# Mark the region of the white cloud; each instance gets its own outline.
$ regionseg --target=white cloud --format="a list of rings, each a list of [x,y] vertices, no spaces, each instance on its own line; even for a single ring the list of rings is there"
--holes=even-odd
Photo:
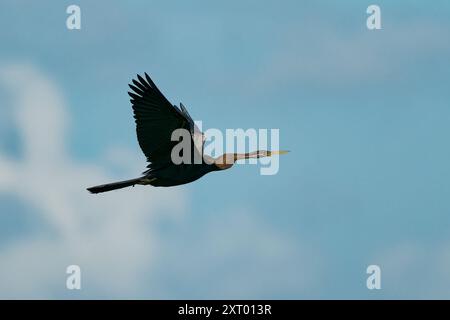
[[[315,255],[306,249],[293,246],[293,242],[245,210],[231,210],[220,219],[215,215],[192,231],[191,225],[181,218],[189,201],[183,188],[151,188],[139,187],[98,195],[90,195],[84,187],[121,178],[108,176],[101,166],[76,163],[66,149],[66,129],[69,123],[68,109],[60,90],[47,76],[31,65],[18,65],[1,68],[0,85],[13,95],[13,104],[6,107],[14,109],[15,120],[23,145],[23,158],[11,159],[5,154],[0,154],[0,192],[14,195],[33,207],[36,215],[46,228],[24,238],[18,237],[12,242],[0,248],[0,298],[147,298],[238,297],[268,297],[298,293],[311,285],[314,273],[308,260]],[[102,166],[120,166],[132,177],[141,166],[129,151],[112,148],[102,158]],[[71,264],[80,265],[82,272],[82,292],[70,292],[65,289],[66,267]],[[171,219],[172,225],[186,232],[172,238],[162,235],[157,228],[162,216]],[[214,284],[212,277],[221,275],[225,269],[225,277]],[[176,287],[167,284],[176,281]],[[15,212],[1,214],[21,214]]]
[[[63,290],[56,290],[64,285],[65,267],[70,264],[79,264],[95,288],[105,288],[105,292],[114,297],[140,290],[142,286],[137,276],[150,267],[158,241],[151,232],[151,221],[157,217],[160,210],[181,214],[187,199],[181,189],[156,189],[138,188],[97,196],[89,194],[85,189],[89,185],[105,183],[118,177],[108,177],[101,167],[76,164],[70,157],[65,147],[66,138],[65,132],[68,122],[67,108],[63,98],[55,84],[31,65],[22,65],[3,68],[0,77],[0,84],[12,94],[16,121],[23,145],[24,154],[22,159],[13,161],[5,155],[0,156],[0,191],[16,194],[24,201],[33,205],[42,220],[54,229],[56,237],[40,234],[37,238],[18,241],[0,252],[0,281],[1,285],[0,297],[47,297]],[[140,167],[132,165],[127,170],[132,177]],[[2,214],[16,214],[10,211]],[[174,196],[178,201],[170,201]],[[127,150],[119,153],[126,154]]]

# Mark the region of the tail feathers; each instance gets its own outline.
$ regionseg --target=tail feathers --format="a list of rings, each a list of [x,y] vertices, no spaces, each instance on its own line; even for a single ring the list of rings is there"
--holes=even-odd
[[[142,179],[143,178],[137,178],[135,179],[127,180],[101,185],[96,186],[88,188],[86,189],[90,192],[94,194],[101,193],[114,190],[123,188],[133,186],[140,183]]]

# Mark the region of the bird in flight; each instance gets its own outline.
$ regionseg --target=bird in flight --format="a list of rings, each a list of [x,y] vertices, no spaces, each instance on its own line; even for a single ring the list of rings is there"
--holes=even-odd
[[[185,107],[180,102],[180,107],[171,104],[160,91],[146,72],[145,79],[138,74],[129,86],[133,92],[127,92],[130,96],[136,124],[137,137],[139,144],[149,163],[142,177],[100,185],[88,188],[91,193],[100,193],[137,185],[149,185],[160,187],[167,187],[180,185],[192,182],[210,172],[223,170],[231,168],[236,161],[243,159],[257,158],[286,153],[288,151],[270,151],[260,150],[248,153],[226,153],[219,157],[213,158],[203,154],[204,136],[195,124]],[[181,163],[175,163],[172,159],[172,150],[179,143],[172,140],[172,133],[178,129],[184,129],[189,133],[191,152],[189,157],[190,161],[185,161]],[[198,158],[201,161],[193,161]]]

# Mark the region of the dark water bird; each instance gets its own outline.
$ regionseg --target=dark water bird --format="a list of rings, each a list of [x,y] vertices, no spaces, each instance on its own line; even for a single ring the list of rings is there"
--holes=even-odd
[[[203,155],[204,136],[195,124],[185,107],[181,103],[179,108],[168,101],[160,91],[149,76],[145,72],[145,79],[139,75],[129,85],[133,92],[127,92],[130,96],[136,124],[137,137],[139,144],[149,163],[146,170],[141,177],[92,187],[86,189],[92,193],[99,193],[137,185],[147,185],[169,187],[188,183],[196,180],[210,172],[231,168],[237,160],[264,157],[276,154],[283,154],[287,151],[270,151],[260,150],[248,153],[230,153],[214,158]],[[175,164],[171,158],[172,149],[180,142],[171,140],[172,132],[177,129],[185,129],[190,133],[191,145],[191,160],[186,163]],[[201,160],[195,163],[194,158]]]

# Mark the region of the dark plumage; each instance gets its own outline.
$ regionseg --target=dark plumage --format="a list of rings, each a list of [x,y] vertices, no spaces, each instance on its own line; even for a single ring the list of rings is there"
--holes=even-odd
[[[217,159],[210,158],[207,164],[202,156],[203,150],[203,135],[198,129],[184,106],[180,103],[180,108],[170,103],[159,90],[149,76],[145,72],[145,79],[139,75],[129,86],[133,92],[127,92],[130,96],[136,124],[137,137],[139,144],[149,163],[143,177],[93,187],[86,189],[93,193],[99,193],[136,185],[136,184],[168,187],[188,183],[196,180],[210,172],[230,168],[236,160],[253,157],[257,157],[270,155],[269,151],[260,151],[256,153],[240,155],[236,154],[223,155]],[[171,141],[172,132],[180,127],[190,132],[192,150],[191,151],[191,164],[182,163],[177,165],[172,162],[171,151],[178,141]],[[201,163],[195,164],[193,160],[197,153],[201,159]]]

